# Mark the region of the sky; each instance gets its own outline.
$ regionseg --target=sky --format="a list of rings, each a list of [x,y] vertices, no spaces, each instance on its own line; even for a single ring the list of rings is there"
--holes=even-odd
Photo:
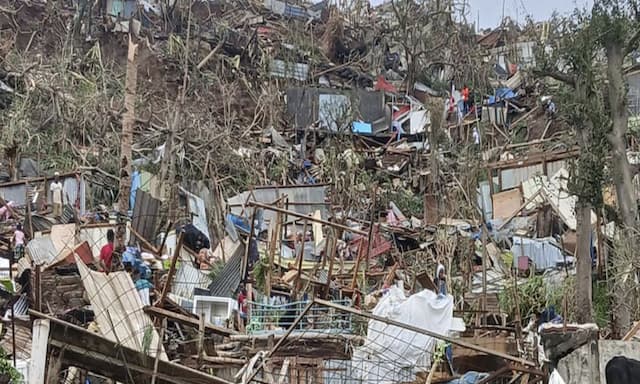
[[[504,14],[519,22],[525,21],[525,15],[532,15],[534,20],[541,21],[550,18],[555,9],[561,14],[569,14],[577,7],[591,6],[592,0],[468,0],[471,10],[467,14],[468,22],[472,23],[477,22],[479,16],[480,28],[489,28],[498,26],[502,17],[503,2],[504,4]]]
[[[466,13],[468,23],[477,23],[479,16],[480,28],[493,28],[499,26],[502,17],[503,3],[504,5],[504,14],[519,22],[523,22],[526,15],[532,15],[535,21],[542,21],[550,18],[555,9],[561,14],[570,14],[576,7],[581,8],[592,5],[593,0],[467,0],[470,6],[470,10]],[[374,6],[382,3],[386,0],[369,0]]]

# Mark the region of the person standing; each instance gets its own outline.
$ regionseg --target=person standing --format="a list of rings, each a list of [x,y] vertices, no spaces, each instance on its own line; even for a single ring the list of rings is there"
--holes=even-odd
[[[436,292],[439,296],[442,295],[446,295],[447,293],[446,277],[445,272],[445,268],[442,264],[438,264],[436,272],[436,277],[434,280],[434,282],[436,286]]]
[[[59,176],[59,172],[54,172],[54,180],[50,186],[51,198],[53,209],[53,213],[54,217],[58,218],[62,216],[63,192],[63,186],[60,180]]]
[[[113,230],[109,229],[107,232],[107,239],[108,243],[101,248],[100,255],[100,262],[102,270],[107,274],[111,271],[113,254],[114,248],[115,234]]]
[[[23,231],[23,228],[21,224],[17,224],[16,228],[14,232],[13,240],[14,252],[14,263],[21,259],[24,255],[25,239],[25,235]]]
[[[469,112],[470,108],[470,104],[469,100],[470,96],[470,91],[466,84],[464,86],[461,93],[462,94],[463,106],[464,115],[465,115]]]

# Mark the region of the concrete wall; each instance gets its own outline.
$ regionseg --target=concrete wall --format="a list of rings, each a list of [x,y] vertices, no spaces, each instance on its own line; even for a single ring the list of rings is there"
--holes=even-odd
[[[557,369],[567,384],[606,384],[605,373],[606,364],[615,356],[623,356],[635,359],[640,360],[640,343],[632,341],[626,342],[615,340],[599,340],[598,345],[599,363],[599,367],[592,367],[590,359],[590,346],[587,344],[574,351],[564,358],[559,361]],[[590,373],[595,370],[600,372],[599,380]]]

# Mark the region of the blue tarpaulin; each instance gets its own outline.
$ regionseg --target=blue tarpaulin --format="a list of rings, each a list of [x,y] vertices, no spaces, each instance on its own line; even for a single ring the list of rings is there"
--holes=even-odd
[[[482,373],[471,371],[469,371],[461,377],[448,382],[446,384],[475,384],[480,382],[486,378],[489,377],[489,373]]]
[[[368,123],[363,122],[359,122],[355,121],[357,122],[353,122],[352,127],[353,132],[356,133],[360,133],[371,134],[373,131],[372,125]]]
[[[245,233],[249,233],[250,231],[250,226],[244,218],[238,215],[233,214],[229,213],[228,215],[227,213],[227,218],[235,227],[239,229]]]
[[[494,96],[490,96],[488,101],[489,105],[494,104],[498,101],[505,100],[513,99],[513,98],[517,97],[517,94],[515,93],[510,89],[505,87],[506,88],[500,88],[496,89]]]
[[[131,179],[130,200],[130,210],[133,211],[135,203],[137,190],[141,187],[141,173],[136,170],[132,174]]]

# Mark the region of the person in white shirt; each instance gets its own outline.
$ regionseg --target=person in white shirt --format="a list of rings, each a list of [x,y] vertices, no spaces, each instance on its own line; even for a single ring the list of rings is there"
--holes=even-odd
[[[59,173],[55,171],[54,176],[54,182],[52,182],[50,186],[51,198],[53,209],[53,215],[56,217],[61,217],[62,213],[63,195],[63,186],[59,178]]]

